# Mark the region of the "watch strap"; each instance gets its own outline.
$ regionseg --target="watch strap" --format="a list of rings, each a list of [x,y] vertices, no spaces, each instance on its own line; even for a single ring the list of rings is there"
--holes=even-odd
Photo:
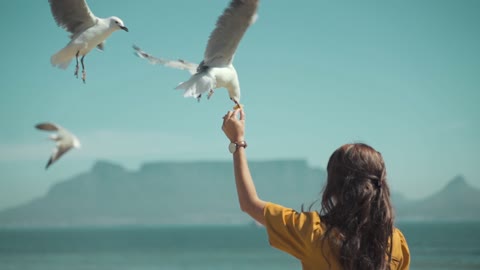
[[[237,149],[241,147],[247,148],[248,145],[246,141],[241,141],[233,143],[235,144]]]

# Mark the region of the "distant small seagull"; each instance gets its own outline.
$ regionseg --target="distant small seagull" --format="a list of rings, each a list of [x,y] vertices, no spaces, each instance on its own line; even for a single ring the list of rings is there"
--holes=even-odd
[[[134,45],[134,50],[139,57],[144,58],[155,64],[162,64],[169,67],[186,70],[193,74],[189,80],[178,85],[175,89],[185,89],[184,97],[193,97],[200,100],[202,94],[208,91],[207,99],[213,95],[214,89],[223,87],[227,89],[231,100],[236,104],[235,108],[241,107],[240,103],[240,87],[237,73],[232,63],[237,48],[241,39],[249,26],[254,23],[257,17],[257,11],[259,0],[232,0],[217,21],[216,27],[210,36],[204,55],[204,59],[199,65],[190,63],[183,60],[172,60],[172,61],[154,57],[143,51],[138,47]]]
[[[55,20],[58,25],[71,33],[70,37],[71,41],[61,50],[51,57],[51,65],[66,69],[74,56],[76,59],[76,65],[74,75],[78,78],[79,65],[78,62],[78,57],[81,56],[82,72],[82,79],[85,84],[86,75],[84,63],[84,58],[92,49],[96,47],[100,50],[104,51],[105,40],[115,31],[121,29],[128,32],[128,29],[120,18],[114,16],[107,18],[98,18],[91,12],[85,0],[49,0],[51,11]]]
[[[72,148],[80,148],[80,142],[75,135],[74,135],[67,130],[53,123],[46,122],[42,123],[36,125],[35,127],[40,130],[49,131],[56,131],[57,133],[49,136],[49,140],[50,139],[56,142],[56,147],[53,152],[45,168],[46,169],[57,160],[64,154]]]

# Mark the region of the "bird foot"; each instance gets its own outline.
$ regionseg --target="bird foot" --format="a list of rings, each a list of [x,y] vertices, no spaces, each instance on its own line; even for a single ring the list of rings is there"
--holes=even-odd
[[[77,65],[74,72],[74,76],[78,79],[79,66]]]
[[[86,83],[86,73],[84,69],[82,72],[82,79],[83,83]]]

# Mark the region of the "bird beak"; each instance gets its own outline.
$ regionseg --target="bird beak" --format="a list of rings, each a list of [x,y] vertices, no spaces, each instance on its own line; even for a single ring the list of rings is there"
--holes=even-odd
[[[129,32],[128,28],[124,26],[121,26],[120,28],[125,31],[128,32]]]

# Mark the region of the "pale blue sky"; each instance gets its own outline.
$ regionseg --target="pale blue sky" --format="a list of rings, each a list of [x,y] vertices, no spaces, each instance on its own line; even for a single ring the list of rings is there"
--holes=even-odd
[[[305,158],[311,165],[324,167],[330,154],[341,144],[357,141],[369,143],[384,154],[391,187],[411,198],[419,198],[440,190],[454,175],[463,174],[475,187],[480,187],[480,142],[480,93],[480,2],[475,0],[382,1],[262,0],[259,11],[259,19],[247,32],[236,54],[235,65],[239,75],[247,118],[248,155],[250,159]],[[188,77],[188,73],[152,65],[134,56],[131,47],[133,42],[154,55],[200,62],[208,36],[228,0],[201,1],[189,0],[161,1],[88,1],[92,11],[99,17],[120,16],[131,32],[115,32],[107,42],[105,52],[93,51],[86,57],[87,81],[85,85],[73,76],[73,65],[66,71],[54,68],[49,63],[50,56],[68,43],[67,33],[56,25],[50,13],[48,1],[0,1],[2,33],[0,71],[0,210],[42,195],[53,183],[89,169],[97,159],[107,159],[135,170],[143,162],[162,160],[229,160],[227,141],[220,129],[221,118],[232,106],[225,90],[218,90],[211,100],[183,99],[182,93],[172,89]],[[55,121],[78,135],[84,147],[80,150],[69,153],[47,171],[43,169],[53,145],[45,139],[48,134],[35,130],[32,126],[41,121]]]

